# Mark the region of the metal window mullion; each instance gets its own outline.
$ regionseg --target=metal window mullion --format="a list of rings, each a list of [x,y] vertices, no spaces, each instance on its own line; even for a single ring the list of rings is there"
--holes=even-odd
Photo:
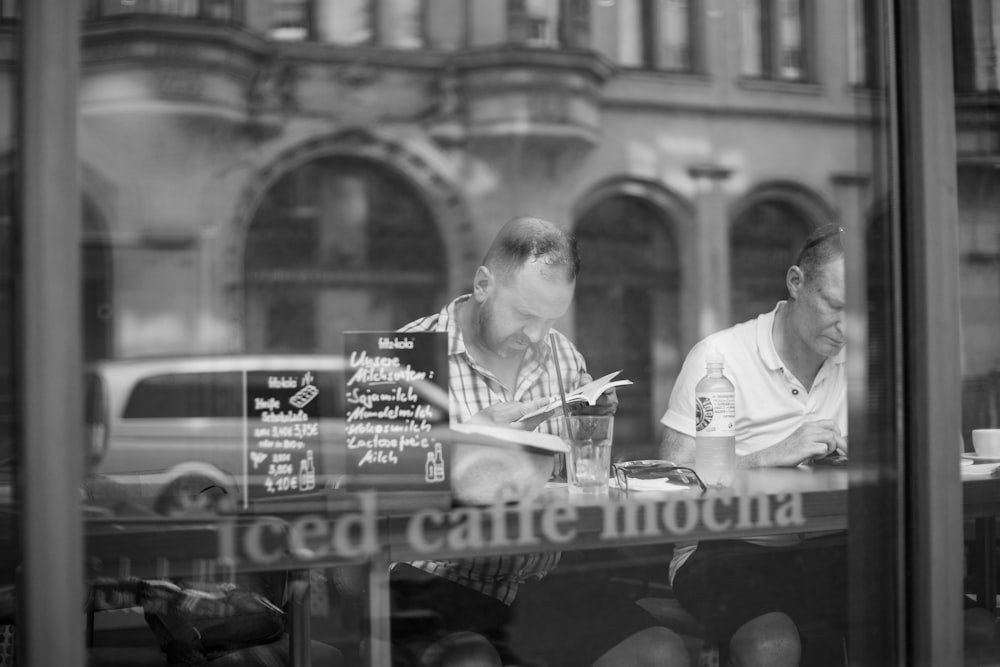
[[[962,559],[963,523],[958,441],[961,411],[960,370],[959,254],[957,220],[955,122],[950,5],[937,0],[895,0],[897,23],[895,52],[898,81],[899,124],[896,153],[900,171],[901,247],[904,260],[902,276],[904,340],[903,376],[904,425],[906,544],[909,578],[907,589],[909,665],[953,665],[962,663]]]
[[[22,423],[20,482],[22,519],[22,636],[25,665],[70,667],[85,665],[83,595],[84,558],[80,496],[83,468],[82,344],[80,306],[80,199],[77,152],[77,94],[80,44],[78,3],[70,0],[32,0],[23,4],[19,122],[20,150],[20,232],[22,255],[19,291],[21,357],[19,407]]]

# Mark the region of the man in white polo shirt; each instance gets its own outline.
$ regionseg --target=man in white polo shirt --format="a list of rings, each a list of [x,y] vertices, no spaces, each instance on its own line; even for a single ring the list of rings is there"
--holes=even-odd
[[[726,376],[734,383],[737,403],[736,445],[737,467],[796,466],[847,451],[847,418],[844,337],[844,253],[840,228],[830,227],[814,231],[785,277],[789,296],[768,313],[714,334],[699,342],[686,358],[661,421],[665,427],[660,456],[679,464],[693,465],[695,455],[695,386],[706,372],[705,355],[712,347],[724,356]],[[715,641],[734,665],[799,665],[844,664],[843,637],[846,627],[846,552],[842,535],[803,540],[795,535],[753,540],[726,540],[676,545],[669,575],[678,600],[705,628],[706,638]]]

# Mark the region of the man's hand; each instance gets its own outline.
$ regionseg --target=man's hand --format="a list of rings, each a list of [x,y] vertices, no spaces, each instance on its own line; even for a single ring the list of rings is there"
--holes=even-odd
[[[778,444],[756,453],[740,458],[740,467],[788,466],[793,467],[805,462],[826,457],[838,451],[846,452],[847,448],[846,439],[841,435],[838,425],[832,420],[818,420],[803,424],[790,436]]]
[[[529,431],[533,430],[550,415],[545,413],[524,421],[517,421],[523,416],[545,406],[550,402],[550,398],[542,398],[524,402],[512,401],[494,404],[484,409],[469,419],[468,423],[508,426],[516,429]]]
[[[615,387],[609,387],[598,399],[594,406],[589,405],[585,402],[574,403],[569,405],[569,414],[574,415],[611,415],[615,414],[618,404],[616,389]],[[580,387],[593,381],[593,379],[587,372],[580,375]]]

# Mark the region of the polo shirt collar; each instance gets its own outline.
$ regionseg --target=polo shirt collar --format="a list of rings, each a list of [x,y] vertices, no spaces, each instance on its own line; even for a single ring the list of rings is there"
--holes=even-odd
[[[758,351],[762,361],[771,370],[778,371],[783,368],[783,364],[776,350],[773,339],[773,328],[776,312],[786,301],[782,300],[769,312],[760,314],[756,321],[756,339]]]

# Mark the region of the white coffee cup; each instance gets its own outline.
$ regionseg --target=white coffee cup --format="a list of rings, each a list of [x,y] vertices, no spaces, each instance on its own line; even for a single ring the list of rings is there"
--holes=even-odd
[[[973,429],[972,434],[973,445],[977,455],[987,457],[1000,458],[1000,428],[991,428],[987,429]]]

